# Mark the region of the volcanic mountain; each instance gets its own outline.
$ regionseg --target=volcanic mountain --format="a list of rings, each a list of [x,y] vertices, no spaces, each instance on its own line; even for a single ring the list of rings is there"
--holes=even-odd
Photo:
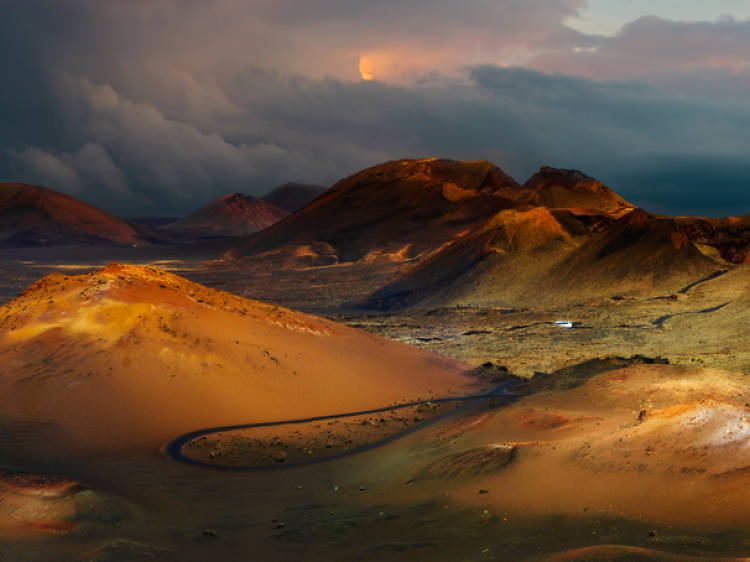
[[[551,208],[571,208],[586,209],[613,213],[635,207],[597,180],[588,176],[577,170],[560,169],[544,166],[521,187],[516,189],[508,188],[500,190],[500,194],[520,202]]]
[[[437,302],[447,299],[451,301],[455,286],[462,287],[466,276],[475,277],[475,268],[482,266],[487,270],[489,263],[496,264],[498,271],[502,271],[504,293],[508,296],[527,290],[529,280],[542,271],[561,253],[573,247],[572,236],[545,207],[535,207],[527,210],[508,209],[499,212],[480,227],[460,237],[369,297],[364,304],[366,308],[396,309],[412,305],[425,299],[429,302]],[[482,284],[484,290],[491,294],[493,287]]]
[[[518,183],[487,161],[465,162],[438,159],[393,161],[367,169],[340,181],[303,209],[242,243],[229,257],[251,256],[277,249],[291,256],[302,256],[309,261],[323,263],[386,259],[396,261],[421,257],[449,242],[457,235],[476,227],[501,209],[516,206],[515,202],[497,194],[500,190],[518,188]]]
[[[40,450],[53,446],[99,450],[123,448],[153,448],[182,433],[203,427],[298,418],[387,406],[406,399],[467,391],[463,365],[319,318],[213,290],[154,268],[113,264],[101,270],[77,277],[52,273],[0,309],[0,427],[16,427],[20,420],[36,420],[45,431],[27,438],[26,448],[34,449],[33,439],[46,440]]]
[[[590,217],[567,210],[550,211],[542,206],[525,211],[512,210],[500,212],[480,228],[460,238],[375,293],[365,302],[365,306],[379,308],[401,308],[415,303],[508,306],[520,306],[545,302],[552,304],[585,302],[590,299],[628,294],[671,294],[717,270],[719,266],[700,252],[680,230],[674,219],[653,216],[638,208],[623,216]]]
[[[128,223],[79,200],[54,190],[43,187],[16,183],[1,183],[0,188],[0,246],[9,247],[65,245],[72,244],[122,245],[147,244],[158,239],[159,234],[144,226]]]
[[[184,236],[198,237],[236,237],[249,235],[264,229],[285,217],[289,213],[261,199],[249,195],[238,193],[233,193],[213,201],[185,218],[163,226],[166,229]]]
[[[262,197],[263,200],[277,207],[292,213],[300,209],[324,193],[327,188],[322,186],[317,185],[288,182],[273,190]]]

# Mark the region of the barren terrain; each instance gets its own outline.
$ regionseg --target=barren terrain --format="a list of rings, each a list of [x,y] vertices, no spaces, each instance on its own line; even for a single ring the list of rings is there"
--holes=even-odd
[[[481,403],[371,450],[307,466],[285,467],[374,443],[407,426],[417,426],[453,407],[433,411],[393,410],[380,414],[209,435],[184,449],[187,455],[214,464],[269,466],[265,471],[236,472],[181,465],[159,454],[159,446],[180,433],[233,422],[271,421],[304,417],[302,403],[234,414],[224,406],[221,413],[179,390],[153,390],[127,419],[132,401],[93,413],[94,426],[79,422],[88,394],[56,395],[55,416],[29,415],[28,406],[9,405],[3,410],[18,416],[4,425],[2,447],[6,467],[26,473],[57,474],[81,483],[91,499],[62,509],[46,502],[44,524],[33,523],[39,512],[30,495],[4,491],[14,525],[24,532],[4,549],[11,560],[31,551],[38,561],[63,552],[71,559],[122,559],[201,560],[208,556],[233,560],[250,549],[267,559],[292,560],[307,558],[389,560],[692,560],[704,556],[730,560],[747,554],[744,451],[748,421],[745,376],[750,360],[741,345],[728,344],[727,333],[742,337],[746,274],[743,266],[665,298],[607,298],[574,308],[511,309],[451,307],[383,313],[332,308],[330,294],[347,303],[365,294],[377,268],[313,267],[301,272],[223,273],[201,267],[199,261],[150,259],[218,287],[244,287],[243,293],[271,301],[287,300],[360,329],[460,360],[467,369],[475,368],[473,389],[489,388],[515,376],[535,378],[513,390],[529,396]],[[84,300],[75,317],[100,318],[108,341],[120,341],[125,324],[112,331],[108,299],[130,299],[140,283],[156,283],[142,306],[155,310],[153,335],[161,348],[181,343],[158,325],[206,339],[209,349],[191,342],[191,353],[217,353],[223,337],[214,327],[198,335],[186,322],[197,311],[208,319],[241,301],[153,270],[114,266],[104,270],[101,290],[97,276],[71,277],[93,266],[82,262],[32,289],[11,307],[27,318],[12,331],[39,343],[44,330],[27,331],[41,320],[64,328],[59,308],[67,299]],[[7,291],[62,264],[48,258],[24,264],[12,257],[5,261]],[[149,389],[162,377],[190,384],[189,364],[152,362],[158,351],[140,345],[139,355],[149,358]],[[428,399],[439,390],[434,383],[399,395],[381,383],[362,405],[387,406],[407,397]],[[72,443],[93,439],[104,429],[118,447],[73,454]],[[325,404],[318,393],[306,411],[330,415],[354,410],[349,400]],[[288,320],[337,332],[345,328],[294,314]],[[251,332],[227,322],[231,315],[213,323],[242,341]],[[74,358],[66,385],[94,369]],[[641,354],[678,365],[651,365],[639,359],[594,359]],[[131,378],[146,365],[106,363]],[[272,319],[275,306],[257,305],[258,320]],[[460,376],[445,389],[467,393]],[[577,323],[570,330],[553,324],[562,317]],[[321,292],[297,283],[317,278]],[[181,311],[181,319],[164,316],[166,308]],[[81,290],[101,294],[93,303]],[[90,387],[99,399],[107,387]],[[221,351],[225,371],[231,355]],[[65,415],[68,408],[79,413],[76,420]],[[110,349],[96,338],[90,345]],[[269,349],[277,360],[285,352]],[[700,312],[730,302],[717,310]]]
[[[746,560],[749,553],[750,352],[745,344],[750,323],[750,270],[746,258],[746,218],[705,219],[660,217],[635,208],[600,183],[574,170],[543,169],[522,187],[488,162],[460,163],[435,159],[391,162],[353,175],[292,215],[250,238],[202,240],[186,244],[81,244],[79,223],[65,224],[65,245],[0,248],[0,552],[7,560],[245,560],[249,553],[260,560],[620,560]]]

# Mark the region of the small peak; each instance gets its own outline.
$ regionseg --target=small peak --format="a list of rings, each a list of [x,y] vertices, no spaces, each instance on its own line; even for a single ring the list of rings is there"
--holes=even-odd
[[[578,180],[591,179],[591,178],[579,170],[573,169],[569,169],[557,168],[549,166],[542,166],[536,174],[538,176],[563,176],[573,178]]]
[[[477,191],[495,191],[500,188],[507,187],[518,187],[517,182],[495,165],[487,160],[461,161],[444,158],[429,158],[425,159],[404,159],[384,163],[365,170],[341,181],[346,182],[352,179],[367,178],[383,176],[407,177],[426,176],[438,181],[454,183],[462,188]]]
[[[110,273],[110,274],[123,272],[125,268],[121,263],[113,261],[109,263],[102,269],[97,273]]]
[[[252,196],[238,192],[233,193],[229,194],[222,197],[218,200],[231,201],[253,199],[255,199]]]
[[[160,269],[152,266],[144,265],[123,264],[118,262],[111,262],[102,269],[94,271],[90,275],[95,277],[99,275],[114,275],[131,277],[150,278],[157,274],[157,276],[172,275]]]
[[[658,224],[666,225],[667,222],[661,220],[644,210],[636,207],[626,214],[618,219],[617,220],[616,224],[621,226],[622,229],[633,230],[640,230]]]
[[[640,208],[635,208],[625,215],[621,220],[629,224],[634,225],[639,225],[644,224],[650,221],[656,217],[644,210]]]

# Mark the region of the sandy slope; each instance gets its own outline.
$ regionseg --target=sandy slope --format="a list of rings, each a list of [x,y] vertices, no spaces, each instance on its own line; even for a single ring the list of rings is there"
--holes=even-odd
[[[492,506],[517,516],[547,513],[616,513],[630,518],[688,524],[715,523],[738,525],[750,522],[750,504],[746,485],[750,462],[750,397],[744,375],[707,369],[698,370],[661,365],[640,365],[597,375],[577,387],[533,394],[504,409],[481,412],[435,431],[433,437],[422,436],[421,456],[403,455],[417,486],[430,486],[424,468],[439,466],[452,483],[450,494],[459,502],[490,502]],[[492,491],[489,499],[475,497],[478,487]],[[489,458],[497,458],[494,469],[488,462]]]
[[[153,268],[113,264],[102,270],[82,276],[49,275],[0,310],[0,416],[6,428],[21,420],[36,420],[42,429],[25,437],[26,446],[33,448],[34,439],[48,439],[98,449],[125,447],[154,447],[181,433],[210,426],[303,417],[384,406],[405,399],[468,391],[462,365],[318,318],[215,291]]]

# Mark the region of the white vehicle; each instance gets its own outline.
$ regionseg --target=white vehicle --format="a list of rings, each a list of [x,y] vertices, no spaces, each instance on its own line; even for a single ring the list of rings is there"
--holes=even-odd
[[[559,321],[555,321],[555,325],[559,327],[568,328],[573,328],[574,326],[574,322],[569,320],[561,320]]]

